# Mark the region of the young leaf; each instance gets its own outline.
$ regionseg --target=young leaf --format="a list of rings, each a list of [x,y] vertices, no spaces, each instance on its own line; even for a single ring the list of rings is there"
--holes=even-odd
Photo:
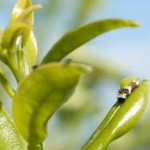
[[[16,128],[13,122],[6,111],[4,109],[2,106],[1,102],[0,105],[0,150],[24,150],[26,149],[25,142],[24,143],[23,139]]]
[[[12,13],[10,20],[10,22],[16,22],[27,8],[31,6],[32,6],[32,4],[31,0],[18,0],[18,1],[15,5],[13,10]],[[33,19],[34,15],[33,17],[34,14],[32,13],[25,19],[28,21],[25,21],[29,24],[32,24],[33,26]]]
[[[2,41],[2,47],[8,49],[12,48],[14,45],[15,43],[16,45],[16,41],[18,37],[18,36],[22,35],[26,32],[29,32],[29,27],[25,24],[21,22],[17,22],[10,24],[5,30],[3,34]]]
[[[145,110],[147,105],[148,95],[148,83],[146,80],[142,80],[140,84],[126,99],[124,103],[115,102],[117,103],[112,107],[103,121],[93,134],[86,144],[83,146],[82,150],[94,150],[98,149],[101,150],[105,150],[111,141],[112,141],[118,138],[128,132],[137,122],[138,121]],[[123,85],[129,85],[129,84],[132,79],[137,80],[137,78],[128,78],[124,80],[123,80],[121,84],[122,88],[124,88]]]
[[[32,31],[31,31],[29,36],[24,47],[23,48],[24,53],[26,61],[29,71],[31,71],[32,67],[36,64],[37,57],[37,53],[38,51],[36,39]]]
[[[21,82],[18,88],[14,97],[13,106],[13,114],[16,124],[24,138],[31,144],[29,149],[33,149],[36,145],[41,143],[46,137],[47,133],[46,132],[46,127],[48,119],[52,116],[55,111],[65,102],[67,101],[74,91],[76,86],[79,81],[80,77],[83,73],[87,72],[87,68],[83,66],[74,64],[63,64],[52,63],[45,65],[41,66],[34,71],[26,78]]]
[[[29,32],[25,32],[27,33],[24,35],[26,37],[25,40],[23,38],[21,42],[25,56],[25,60],[26,62],[24,64],[24,68],[28,68],[30,70],[33,65],[35,65],[37,57],[37,45],[36,40],[33,33],[32,28],[34,21],[34,12],[35,10],[40,8],[40,5],[32,5],[32,4],[31,0],[19,0],[16,4],[13,10],[10,21],[11,22],[21,21],[27,24],[31,27]]]
[[[138,24],[132,21],[127,20],[115,19],[109,19],[107,20],[102,20],[91,23],[79,28],[66,33],[61,39],[57,41],[47,54],[43,60],[42,63],[47,63],[55,61],[59,61],[74,50],[81,46],[92,39],[108,31],[119,28],[128,27],[137,27],[138,25]]]

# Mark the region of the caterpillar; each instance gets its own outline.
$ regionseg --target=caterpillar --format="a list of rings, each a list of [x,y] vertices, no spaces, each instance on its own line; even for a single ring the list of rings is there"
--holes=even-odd
[[[134,90],[139,86],[140,82],[138,81],[133,80],[129,85],[125,87],[118,90],[118,95],[117,99],[119,103],[124,103],[126,99],[132,92]]]

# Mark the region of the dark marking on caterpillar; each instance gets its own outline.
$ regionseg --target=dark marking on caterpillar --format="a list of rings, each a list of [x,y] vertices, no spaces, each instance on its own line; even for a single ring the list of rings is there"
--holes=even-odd
[[[126,99],[132,92],[133,91],[138,87],[140,82],[138,81],[133,80],[129,85],[125,87],[118,90],[118,95],[117,99],[119,103],[124,103]]]

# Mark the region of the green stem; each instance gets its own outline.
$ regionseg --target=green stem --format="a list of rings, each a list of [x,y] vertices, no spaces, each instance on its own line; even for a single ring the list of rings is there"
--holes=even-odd
[[[41,149],[39,150],[43,150],[43,144],[41,142],[40,147]]]
[[[42,143],[37,145],[38,144],[33,143],[29,143],[28,148],[28,150],[43,150],[43,144]]]
[[[23,77],[29,74],[30,70],[29,71],[29,66],[27,64],[26,60],[25,55],[22,50],[21,48],[17,50],[17,56],[16,54],[18,63],[18,69],[21,70],[22,70],[23,74],[23,76],[21,77]]]
[[[14,95],[15,94],[8,81],[5,77],[3,73],[2,74],[2,70],[0,70],[0,81],[2,85],[10,97],[13,97]]]
[[[19,66],[15,59],[15,55],[11,53],[8,54],[7,50],[3,49],[0,49],[0,58],[4,64],[6,64],[10,69],[14,75],[18,83],[22,78],[23,74],[23,69],[19,68]]]
[[[36,145],[30,144],[28,146],[28,150],[38,150]]]
[[[105,137],[107,136],[106,135],[102,133],[103,134],[99,134],[101,135],[97,136],[96,140],[95,138],[93,142],[93,137],[90,138],[87,143],[83,146],[81,150],[106,150],[107,147],[110,141],[109,137]],[[107,138],[107,140],[105,139]]]
[[[22,78],[23,74],[22,70],[18,68],[18,65],[16,61],[14,56],[13,55],[9,55],[9,57],[7,58],[9,58],[8,62],[9,64],[8,65],[12,71],[18,83]]]
[[[103,121],[102,122],[99,126],[95,131],[93,134],[85,144],[82,148],[81,150],[105,150],[107,147],[111,139],[111,136],[109,140],[109,136],[105,136],[109,134],[107,134],[104,132],[103,132],[105,128],[111,120],[116,113],[120,107],[120,104],[116,103],[110,110]]]
[[[4,88],[8,94],[9,96],[13,98],[13,97],[15,93],[13,89],[11,87],[7,80],[5,79],[4,83],[2,83],[2,84]]]

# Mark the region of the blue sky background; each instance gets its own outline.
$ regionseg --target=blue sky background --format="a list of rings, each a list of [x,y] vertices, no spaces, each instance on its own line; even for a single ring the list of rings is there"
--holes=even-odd
[[[121,59],[124,64],[126,64],[130,63],[131,66],[135,66],[133,64],[138,62],[139,68],[145,59],[145,61],[149,58],[150,42],[150,18],[149,16],[150,12],[149,8],[150,4],[150,0],[145,0],[139,1],[135,0],[129,1],[131,0],[106,0],[106,2],[103,7],[102,10],[97,6],[94,11],[91,12],[85,22],[88,23],[88,22],[103,18],[121,18],[134,20],[141,23],[142,26],[140,28],[132,29],[122,29],[113,31],[103,35],[99,37],[94,40],[91,41],[89,45],[101,49],[93,52],[97,55],[98,54],[101,56],[112,57],[109,59],[113,59],[115,57],[120,60]],[[0,3],[0,25],[3,29],[8,23],[8,19],[9,15],[11,12],[13,5],[15,1],[14,0],[8,1],[1,0]],[[63,10],[61,15],[57,15],[59,25],[57,24],[55,28],[59,30],[54,33],[51,33],[55,36],[53,37],[52,42],[58,39],[64,31],[62,31],[66,28],[61,26],[65,26],[65,21],[67,17],[70,17],[69,8]],[[36,0],[32,2],[38,3],[42,3],[42,1],[40,0]],[[48,28],[45,24],[46,28],[43,28],[43,32],[47,31]],[[128,61],[132,59],[136,58],[134,62]],[[35,24],[35,30],[37,33],[36,29],[36,26],[39,26]],[[79,1],[74,1],[76,2],[72,4],[76,4]],[[36,20],[40,20],[39,16]],[[45,47],[49,47],[48,43]],[[72,0],[68,0],[68,2],[70,1]],[[44,11],[40,10],[40,12]],[[66,1],[67,3],[67,0],[63,0]],[[143,66],[145,66],[144,63]],[[149,70],[148,67],[147,70]]]

